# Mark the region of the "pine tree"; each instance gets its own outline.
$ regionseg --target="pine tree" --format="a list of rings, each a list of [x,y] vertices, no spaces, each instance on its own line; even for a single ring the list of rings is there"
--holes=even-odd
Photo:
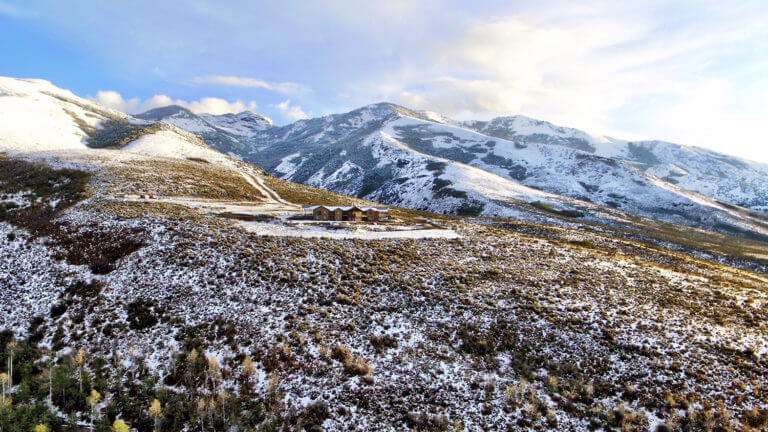
[[[67,422],[67,426],[65,430],[67,432],[79,432],[79,428],[77,424],[77,416],[74,412],[69,415]]]

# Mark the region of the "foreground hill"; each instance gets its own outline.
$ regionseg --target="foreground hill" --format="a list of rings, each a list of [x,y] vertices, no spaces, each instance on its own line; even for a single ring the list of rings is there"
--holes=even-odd
[[[258,234],[257,227],[282,226],[282,217],[305,203],[358,203],[362,201],[272,177],[258,169],[208,148],[200,139],[173,126],[147,123],[112,113],[84,129],[76,119],[98,115],[85,100],[59,94],[46,83],[3,81],[0,109],[21,102],[5,98],[30,98],[29,121],[43,126],[51,115],[72,134],[57,139],[3,123],[0,136],[24,136],[26,141],[2,140],[0,169],[0,372],[10,372],[10,389],[0,408],[0,428],[30,430],[36,425],[106,428],[119,418],[139,430],[345,430],[351,425],[370,431],[421,430],[731,430],[768,427],[765,377],[768,351],[768,278],[631,240],[564,227],[485,219],[474,223],[396,208],[391,229],[427,222],[456,238],[324,238]],[[239,211],[260,217],[247,220],[230,217]],[[336,226],[329,233],[355,229]]]
[[[582,132],[519,117],[458,124],[440,116],[413,111],[383,102],[346,113],[299,121],[288,126],[266,128],[242,139],[240,150],[228,145],[220,147],[263,167],[281,178],[337,192],[404,207],[450,214],[510,217],[541,221],[540,214],[531,211],[531,205],[603,223],[626,225],[634,215],[731,234],[759,239],[768,239],[768,215],[731,204],[737,203],[759,210],[766,204],[768,168],[703,150],[658,143],[630,143],[592,137]],[[174,123],[176,114],[167,119]]]

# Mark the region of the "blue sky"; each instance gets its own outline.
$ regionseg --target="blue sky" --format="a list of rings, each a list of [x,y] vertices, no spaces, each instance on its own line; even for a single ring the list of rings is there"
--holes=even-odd
[[[768,163],[768,144],[763,125],[768,122],[768,3],[757,1],[644,1],[640,2],[588,1],[404,1],[370,2],[348,1],[119,1],[0,1],[0,40],[5,50],[0,59],[0,75],[40,78],[129,113],[176,102],[199,112],[230,112],[249,109],[268,115],[281,125],[302,117],[323,115],[385,100],[462,119],[486,119],[499,115],[523,114],[591,132],[630,139],[651,138],[702,146]]]

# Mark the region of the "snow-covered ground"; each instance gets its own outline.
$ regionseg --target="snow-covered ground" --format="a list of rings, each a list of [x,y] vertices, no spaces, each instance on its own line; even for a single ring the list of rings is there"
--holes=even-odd
[[[378,240],[383,239],[453,239],[461,237],[458,233],[450,229],[414,229],[410,227],[400,227],[400,229],[384,230],[362,224],[349,228],[335,227],[330,224],[288,224],[281,222],[260,222],[238,221],[238,224],[248,231],[259,235],[285,237],[344,239]]]
[[[68,149],[84,149],[86,135],[82,126],[95,127],[108,116],[126,119],[125,115],[116,111],[105,109],[88,101],[78,98],[70,92],[56,87],[47,81],[39,80],[28,80],[0,77],[0,149],[9,152],[26,152]]]
[[[86,266],[72,266],[54,258],[54,247],[0,222],[0,283],[11,288],[0,291],[0,325],[24,336],[34,316],[47,317],[39,328],[45,347],[83,347],[90,354],[112,359],[119,353],[125,373],[140,376],[143,368],[164,378],[172,366],[172,355],[196,336],[202,343],[200,354],[215,358],[236,377],[239,356],[250,354],[256,363],[255,390],[263,393],[271,380],[277,384],[286,412],[300,411],[318,400],[329,406],[324,428],[339,431],[350,423],[375,431],[408,430],[420,424],[456,424],[469,431],[527,428],[582,431],[618,424],[644,431],[656,424],[672,425],[682,415],[725,421],[738,431],[745,411],[763,405],[766,346],[766,278],[625,241],[563,230],[569,238],[593,241],[596,247],[584,247],[476,225],[445,222],[461,238],[423,241],[386,238],[375,241],[336,241],[332,239],[263,235],[210,218],[122,218],[75,208],[63,216],[71,230],[83,229],[96,235],[136,230],[146,246],[118,261],[114,272],[94,276]],[[132,330],[126,307],[138,300],[161,312],[155,325]],[[350,372],[332,351],[339,347],[371,369],[362,375]],[[72,283],[94,280],[101,289],[91,302],[71,292]],[[238,380],[231,378],[220,380],[221,390],[237,392]],[[62,315],[50,317],[51,306],[70,301]],[[185,391],[181,382],[172,390]]]

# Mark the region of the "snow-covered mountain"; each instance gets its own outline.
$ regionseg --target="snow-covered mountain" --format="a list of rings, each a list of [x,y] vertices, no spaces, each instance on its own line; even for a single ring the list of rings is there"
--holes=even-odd
[[[290,126],[269,129],[254,138],[252,151],[246,158],[256,162],[274,174],[288,180],[376,201],[417,209],[447,213],[510,216],[519,215],[519,204],[539,201],[570,209],[583,204],[556,195],[531,188],[494,173],[452,160],[451,155],[436,155],[416,150],[399,136],[397,120],[440,126],[425,115],[392,105],[384,104],[366,107],[349,113],[298,122]]]
[[[704,149],[657,141],[629,141],[595,135],[523,116],[498,117],[490,121],[457,122],[437,113],[414,111],[391,104],[378,104],[379,109],[366,107],[366,112],[378,111],[379,121],[394,113],[423,121],[420,125],[394,125],[403,135],[393,134],[418,151],[478,167],[533,188],[634,212],[640,206],[627,201],[633,195],[640,201],[653,201],[653,195],[636,196],[636,182],[664,180],[662,188],[697,192],[724,204],[734,204],[749,209],[766,212],[768,208],[768,165],[745,160]],[[258,158],[271,159],[264,145],[270,141],[293,140],[296,134],[293,125],[277,129],[267,117],[247,112],[226,116],[196,115],[180,107],[166,107],[147,112],[137,117],[154,120],[162,120],[204,136],[207,142],[223,152],[248,158],[254,156],[253,146],[259,146]],[[598,174],[606,168],[582,171],[584,165],[610,165],[624,179],[619,181],[614,178],[606,185]],[[366,121],[348,124],[342,120],[325,137],[313,136],[315,141],[333,140],[341,128],[370,127],[373,123]],[[481,152],[484,142],[496,142],[495,137],[513,143],[515,150],[502,156],[504,144],[497,150]],[[451,136],[460,136],[466,132],[453,133],[460,128],[481,133],[489,138],[473,137],[471,146],[463,146],[461,140],[452,140]],[[448,135],[442,135],[442,144],[432,149],[418,147],[441,134],[437,129],[423,134],[423,128],[446,128]],[[296,123],[299,128],[312,128],[317,122],[307,120]],[[549,148],[554,146],[577,150],[587,154],[581,154]],[[295,178],[290,172],[274,171],[286,178]],[[328,186],[316,178],[312,184],[319,187]],[[243,130],[251,133],[232,134],[231,130]],[[304,181],[310,178],[300,174],[296,179]],[[638,168],[642,173],[632,172],[632,168]],[[347,186],[346,192],[356,192]]]
[[[523,116],[497,117],[490,121],[472,121],[459,123],[464,127],[474,130],[486,135],[515,142],[521,145],[544,144],[564,146],[600,156],[626,162],[646,172],[685,189],[701,193],[715,199],[755,210],[768,211],[768,165],[746,160],[697,147],[686,146],[660,141],[628,141],[602,136],[592,135],[576,129],[556,126],[548,122],[533,119]]]
[[[153,122],[132,117],[118,111],[108,109],[43,80],[30,80],[0,77],[0,154],[43,160],[52,165],[101,172],[101,182],[113,184],[112,193],[136,195],[186,195],[196,197],[224,197],[274,203],[280,206],[291,206],[263,183],[263,171],[212,148],[199,136],[166,122]],[[251,115],[247,113],[229,116],[210,116],[219,124],[236,123],[226,130],[247,135]]]
[[[95,151],[102,149],[118,149],[123,153],[141,154],[147,156],[174,158],[198,158],[227,166],[239,165],[238,161],[221,153],[207,145],[199,136],[168,123],[154,123],[133,117],[118,111],[105,108],[91,101],[77,96],[67,90],[63,90],[44,80],[30,80],[0,77],[0,150],[9,153],[22,153],[76,151],[102,156],[111,154]],[[237,126],[241,128],[247,120],[240,118]]]
[[[223,151],[230,151],[284,179],[388,204],[443,213],[526,218],[526,206],[548,209],[563,214],[584,215],[587,220],[606,222],[631,214],[733,234],[764,236],[768,233],[763,216],[687,189],[659,177],[664,164],[641,165],[650,145],[613,141],[522,117],[499,119],[493,122],[458,123],[433,113],[418,112],[389,103],[379,103],[346,113],[299,121],[287,126],[266,128],[240,140],[241,152],[222,144],[218,137],[208,143]],[[700,158],[696,177],[717,175],[730,167],[735,170],[736,159],[697,149]],[[764,176],[759,165],[743,162],[750,170],[750,183],[745,181],[744,194],[750,193],[756,208],[761,209],[760,196],[768,193],[756,183]],[[672,160],[674,152],[659,153],[658,160]],[[624,155],[616,148],[622,145],[627,149]]]
[[[79,98],[67,90],[63,90],[44,80],[19,79],[0,77],[0,148],[9,151],[37,151],[75,149],[85,149],[90,134],[97,130],[102,123],[130,123],[130,117],[120,112],[102,107],[90,101]]]
[[[263,115],[247,111],[235,114],[214,115],[210,114],[194,114],[190,110],[176,105],[152,109],[135,117],[149,121],[162,121],[201,136],[211,145],[223,152],[230,154],[239,154],[248,151],[248,141],[263,130],[274,127],[272,120]]]

